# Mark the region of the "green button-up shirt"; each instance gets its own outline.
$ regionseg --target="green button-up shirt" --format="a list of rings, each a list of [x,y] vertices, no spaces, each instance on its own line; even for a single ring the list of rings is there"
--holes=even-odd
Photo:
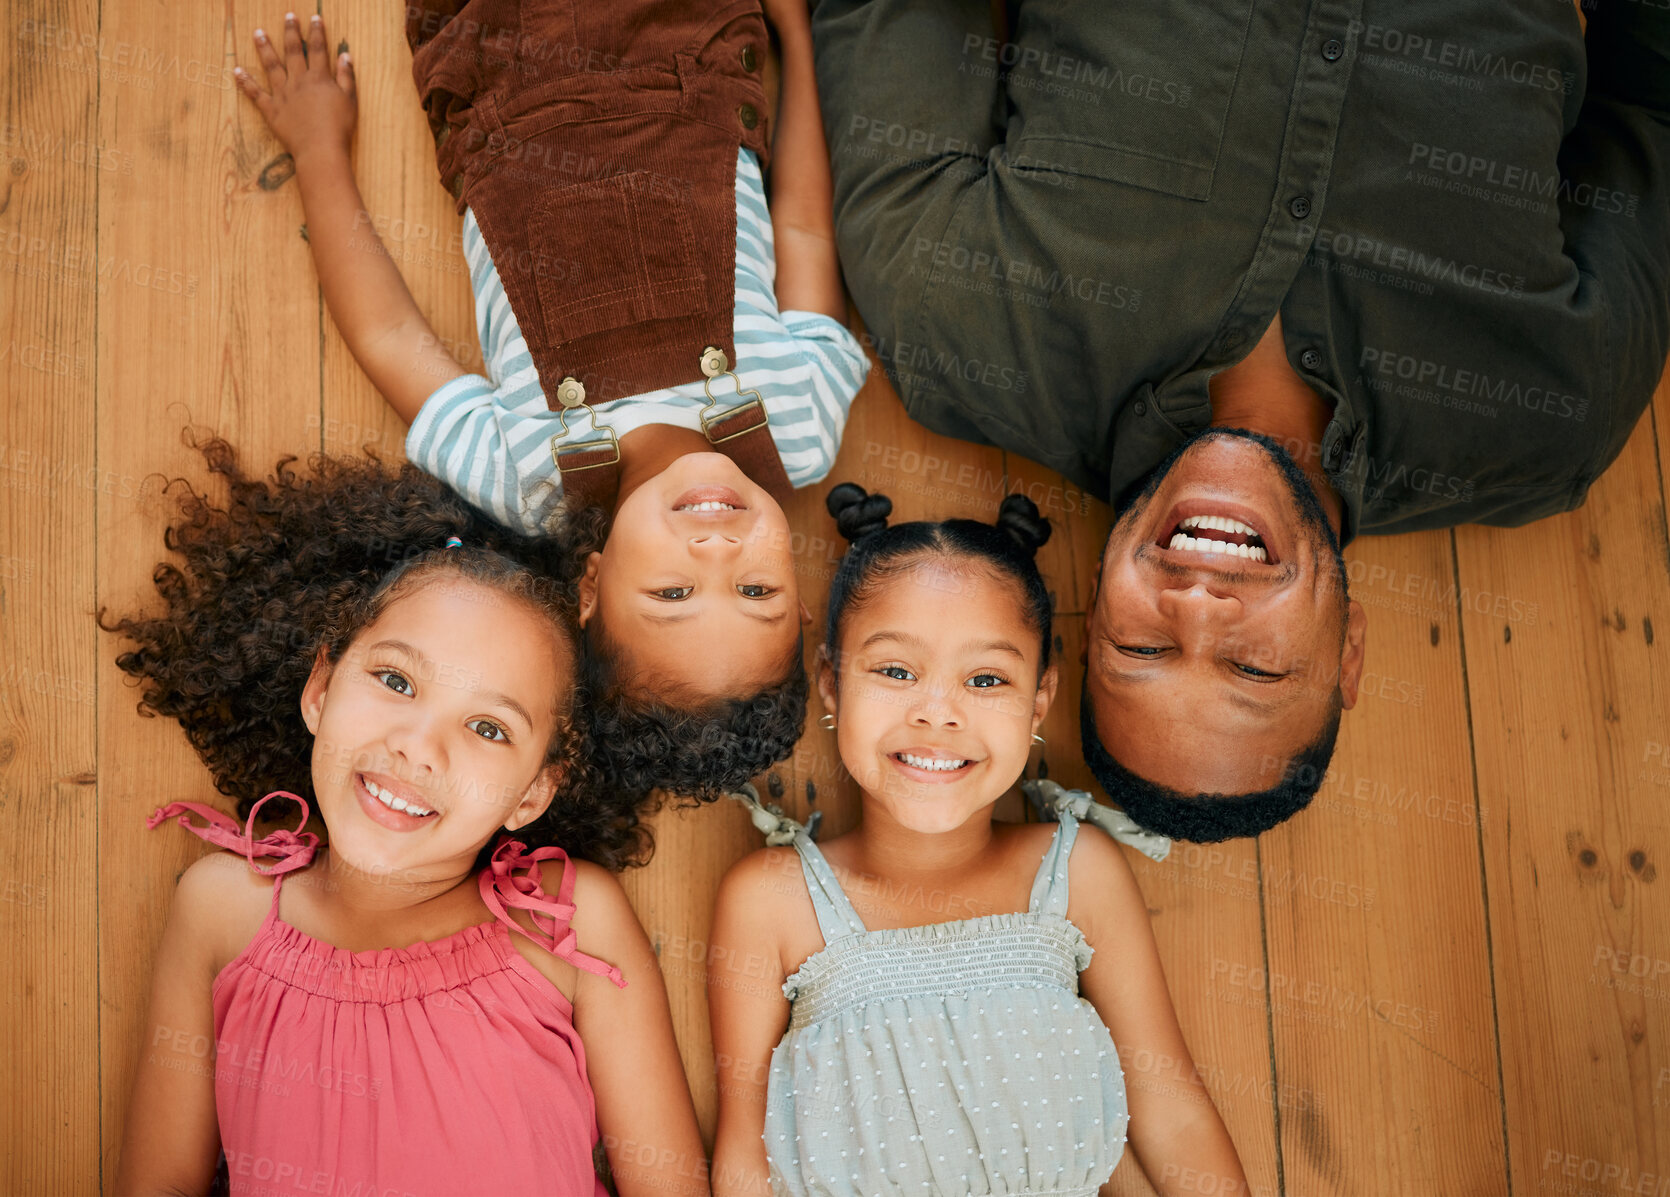
[[[1290,364],[1335,410],[1318,453],[1346,503],[1346,536],[1471,523],[1517,524],[1574,507],[1622,447],[1665,366],[1670,308],[1670,0],[1601,0],[1588,10],[1587,39],[1571,3],[1241,0],[1161,5],[1030,2],[1006,44],[879,0],[864,10],[820,7],[815,31],[836,176],[837,220],[844,267],[875,346],[913,415],[935,429],[1017,450],[1120,503],[1156,464],[1209,421],[1208,378],[1246,354],[1279,310]]]

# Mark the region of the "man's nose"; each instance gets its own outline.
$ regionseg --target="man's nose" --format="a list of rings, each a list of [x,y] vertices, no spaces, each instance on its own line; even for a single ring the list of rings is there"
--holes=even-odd
[[[1157,598],[1157,606],[1161,614],[1175,623],[1180,631],[1191,630],[1197,633],[1220,630],[1240,617],[1243,604],[1232,590],[1205,580],[1196,580],[1191,585],[1163,588]]]

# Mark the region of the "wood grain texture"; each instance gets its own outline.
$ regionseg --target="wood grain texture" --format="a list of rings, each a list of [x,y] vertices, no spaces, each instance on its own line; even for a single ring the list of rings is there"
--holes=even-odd
[[[235,61],[258,71],[247,39],[258,22],[275,31],[283,13],[236,2],[218,10],[107,5],[100,30],[103,47],[153,67],[105,89],[100,102],[99,137],[132,156],[132,175],[102,175],[97,207],[101,263],[112,262],[110,286],[99,293],[97,445],[101,466],[120,479],[134,479],[136,494],[99,494],[99,601],[118,613],[155,606],[151,569],[165,555],[161,532],[177,506],[156,484],[167,477],[205,484],[203,460],[181,439],[184,428],[227,437],[251,473],[266,473],[281,452],[300,453],[319,443],[306,418],[319,407],[318,293],[288,175],[289,163],[269,138],[259,116],[233,87],[230,70]],[[112,664],[121,643],[101,636],[99,660],[99,830],[98,911],[103,1176],[113,1181],[134,1064],[142,1051],[153,950],[161,933],[175,879],[203,846],[176,829],[146,833],[144,818],[161,803],[182,798],[228,806],[214,791],[176,724],[138,717],[135,693]]]
[[[1657,630],[1670,621],[1670,572],[1664,556],[1665,498],[1651,419],[1642,419],[1622,455],[1578,511],[1511,532],[1457,531],[1458,579],[1470,597],[1461,604],[1481,801],[1492,811],[1483,826],[1511,1167],[1516,1191],[1529,1191],[1588,1174],[1623,1176],[1655,1193],[1670,1165],[1670,906],[1657,873],[1670,853],[1670,766],[1663,760],[1670,724],[1670,666]],[[1662,420],[1668,395],[1661,384],[1656,405]]]
[[[64,61],[53,44],[61,34],[73,42],[98,28],[95,3],[9,5],[0,19],[8,63],[0,79],[0,379],[6,398],[0,416],[0,942],[5,945],[0,1025],[0,1191],[87,1194],[98,1192],[99,1120],[97,946],[97,742],[94,542],[101,475],[94,443],[93,355],[99,279],[95,209],[100,170],[118,158],[104,154],[96,125],[98,78]]]

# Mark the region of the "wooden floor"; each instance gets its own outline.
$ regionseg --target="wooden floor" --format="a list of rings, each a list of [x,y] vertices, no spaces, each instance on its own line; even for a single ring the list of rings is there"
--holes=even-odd
[[[1659,399],[1582,511],[1517,531],[1462,530],[1359,542],[1348,555],[1354,592],[1371,614],[1368,673],[1326,785],[1309,812],[1256,843],[1180,848],[1162,865],[1134,857],[1189,1042],[1259,1194],[1670,1194],[1670,875],[1670,714],[1670,550],[1661,462],[1670,451],[1670,388]],[[143,816],[164,800],[215,798],[177,726],[139,717],[93,612],[145,602],[169,507],[161,479],[204,474],[180,435],[186,425],[226,435],[256,464],[305,450],[399,452],[404,432],[360,374],[324,315],[286,162],[229,77],[258,21],[276,29],[283,10],[232,0],[220,5],[26,0],[5,5],[0,128],[0,369],[6,383],[0,465],[0,936],[6,952],[0,1040],[0,1194],[84,1194],[112,1182],[151,965],[173,879],[198,850],[195,839],[143,833]],[[441,334],[475,355],[470,298],[451,201],[437,183],[395,9],[356,4],[326,14],[357,59],[362,99],[357,168],[375,223]],[[890,491],[904,516],[989,515],[1003,490],[1024,484],[1060,529],[1042,561],[1058,597],[1065,661],[1076,661],[1089,575],[1109,513],[1048,471],[999,452],[940,439],[909,423],[878,369],[858,401],[834,475]],[[723,868],[757,842],[741,811],[727,806],[661,818],[659,857],[628,884],[660,951],[704,1128],[711,1134],[714,1100],[703,988],[710,896]],[[857,808],[826,734],[813,727],[780,775],[791,814],[820,806],[832,831],[850,825]],[[817,610],[838,553],[816,490],[792,510],[807,601]],[[1070,668],[1046,730],[1051,775],[1085,780],[1074,750],[1078,679]],[[1123,1061],[1131,1087],[1176,1084],[1176,1065],[1135,1052]],[[1121,1194],[1149,1191],[1129,1157],[1117,1175]]]

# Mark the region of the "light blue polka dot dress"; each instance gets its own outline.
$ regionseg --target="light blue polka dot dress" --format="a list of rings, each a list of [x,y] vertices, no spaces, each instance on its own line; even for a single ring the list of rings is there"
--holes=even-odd
[[[1123,1153],[1128,1117],[1122,1070],[1110,1035],[1093,1006],[1078,993],[1078,977],[1093,951],[1068,918],[1068,862],[1079,825],[1071,810],[1060,810],[1060,821],[1036,876],[1028,910],[918,927],[867,931],[817,846],[795,825],[794,838],[825,942],[783,985],[793,1007],[789,1029],[772,1054],[765,1132],[773,1193],[868,1197],[984,1194],[1089,1197],[1110,1177]]]

